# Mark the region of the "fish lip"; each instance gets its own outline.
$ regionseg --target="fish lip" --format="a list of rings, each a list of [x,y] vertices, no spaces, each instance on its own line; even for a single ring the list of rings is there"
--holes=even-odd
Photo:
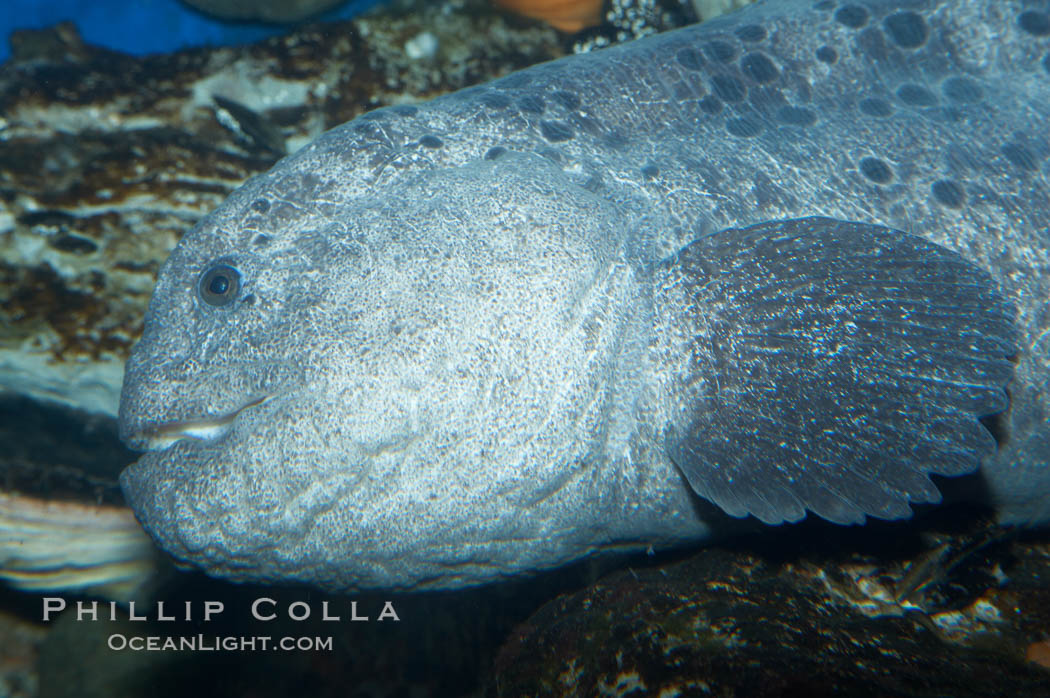
[[[130,442],[140,445],[141,450],[151,452],[166,450],[178,442],[183,440],[212,441],[220,439],[230,431],[235,420],[245,411],[259,406],[271,399],[273,395],[265,395],[250,400],[231,412],[212,417],[203,417],[199,419],[183,420],[150,425],[140,430],[129,438]]]

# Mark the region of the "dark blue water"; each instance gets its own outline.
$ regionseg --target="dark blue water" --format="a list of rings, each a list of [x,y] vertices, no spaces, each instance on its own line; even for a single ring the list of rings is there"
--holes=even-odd
[[[9,37],[12,30],[47,27],[63,21],[73,21],[84,39],[90,43],[133,54],[162,53],[192,46],[242,44],[281,34],[288,30],[287,26],[260,23],[228,22],[209,17],[175,0],[0,0],[0,61],[5,61],[10,55]],[[381,2],[381,0],[349,0],[346,4],[321,15],[315,19],[330,20],[352,17]]]

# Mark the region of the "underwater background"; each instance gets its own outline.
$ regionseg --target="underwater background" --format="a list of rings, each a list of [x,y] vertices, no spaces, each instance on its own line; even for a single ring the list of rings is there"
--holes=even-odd
[[[0,33],[4,38],[0,50],[0,62],[11,56],[7,38],[13,30],[49,27],[64,21],[73,21],[85,42],[136,55],[169,52],[194,46],[243,44],[288,32],[288,26],[271,23],[244,21],[226,21],[203,13],[177,0],[149,0],[94,2],[90,0],[6,0],[0,14]],[[315,21],[329,21],[353,17],[377,4],[380,0],[351,0],[333,9],[311,17]]]
[[[123,361],[138,334],[158,267],[181,235],[239,185],[325,130],[377,107],[426,100],[548,59],[696,21],[697,9],[681,2],[610,2],[599,24],[572,35],[475,0],[382,3],[358,0],[290,24],[223,21],[172,1],[5,0],[0,13],[0,528],[0,696],[356,696],[691,695],[1050,696],[1050,541],[1045,533],[1018,534],[995,527],[987,512],[961,507],[925,512],[913,521],[870,524],[860,530],[811,521],[702,549],[591,560],[532,578],[458,592],[335,596],[304,588],[232,585],[176,569],[154,550],[122,503],[116,475],[137,456],[118,442],[114,417]],[[220,637],[304,637],[308,647],[291,651],[231,650],[138,651],[113,648],[114,637],[197,637],[204,648]],[[67,608],[44,622],[45,599],[64,598]],[[222,602],[226,611],[209,623],[201,618],[205,602]],[[278,616],[263,623],[250,613],[259,598]],[[76,602],[97,602],[98,621],[77,616]],[[292,608],[311,612],[302,622],[288,617]],[[177,620],[158,620],[158,601]],[[129,620],[129,600],[147,620]],[[378,620],[388,602],[399,618]],[[325,608],[340,621],[322,620]]]

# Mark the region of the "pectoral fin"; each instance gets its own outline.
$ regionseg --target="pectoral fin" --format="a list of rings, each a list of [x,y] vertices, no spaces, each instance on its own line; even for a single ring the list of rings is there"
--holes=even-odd
[[[667,432],[667,452],[694,490],[735,517],[751,514],[768,524],[801,519],[807,510],[838,523],[862,522],[867,514],[883,519],[910,516],[909,502],[936,502],[941,497],[928,474],[956,475],[974,471],[997,444],[978,418],[1004,410],[1008,403],[1004,388],[1014,369],[1008,357],[1016,352],[1013,309],[998,291],[991,277],[953,252],[918,237],[879,226],[810,217],[723,231],[695,241],[656,269],[657,337],[669,371],[667,387],[673,412]]]

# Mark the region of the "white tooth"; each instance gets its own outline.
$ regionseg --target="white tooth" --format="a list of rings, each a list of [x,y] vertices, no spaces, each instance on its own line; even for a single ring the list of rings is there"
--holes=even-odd
[[[169,447],[178,440],[177,436],[165,434],[166,435],[158,435],[150,437],[145,448],[150,451],[163,450]]]
[[[234,420],[242,411],[260,404],[269,398],[263,397],[246,404],[232,414],[217,419],[203,420],[180,424],[171,424],[160,427],[157,432],[148,438],[147,450],[164,450],[181,439],[190,438],[200,440],[212,440],[224,436],[230,429]]]
[[[156,450],[166,449],[179,440],[188,438],[200,440],[209,440],[216,439],[224,435],[230,430],[234,417],[232,416],[216,420],[207,420],[163,427],[149,439],[149,450]]]
[[[166,448],[177,441],[184,439],[196,439],[200,441],[206,441],[222,437],[230,428],[230,423],[211,423],[199,424],[186,424],[176,427],[166,428],[149,439],[149,450],[157,450]]]
[[[181,431],[186,436],[203,440],[214,439],[220,437],[230,430],[230,421],[225,422],[213,422],[209,423],[205,422],[186,425]]]

